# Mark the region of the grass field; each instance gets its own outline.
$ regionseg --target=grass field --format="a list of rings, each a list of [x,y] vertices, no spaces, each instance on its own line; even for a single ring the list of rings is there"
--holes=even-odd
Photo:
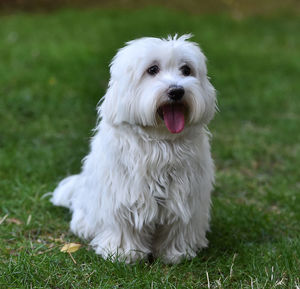
[[[300,84],[299,80],[300,64],[300,21],[294,16],[254,17],[237,21],[223,15],[196,16],[154,8],[135,11],[65,10],[47,14],[19,14],[0,16],[0,255],[0,288],[300,288],[300,282],[300,113]],[[151,264],[143,263],[132,266],[104,261],[91,250],[88,245],[68,232],[70,216],[67,210],[52,206],[44,194],[54,189],[58,181],[68,174],[79,172],[80,161],[87,152],[89,138],[96,119],[95,106],[105,91],[108,78],[108,64],[118,48],[127,40],[147,35],[162,36],[175,33],[192,32],[207,56],[209,73],[218,93],[220,111],[210,126],[213,136],[212,149],[217,172],[213,201],[211,231],[208,236],[211,245],[193,260],[174,266],[163,265],[159,260]],[[59,251],[66,242],[80,242],[83,246],[71,255]]]

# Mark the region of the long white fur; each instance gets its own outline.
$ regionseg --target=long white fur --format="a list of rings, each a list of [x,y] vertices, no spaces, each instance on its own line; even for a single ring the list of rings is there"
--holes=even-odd
[[[84,160],[81,173],[63,179],[55,190],[51,200],[54,205],[68,207],[72,212],[71,231],[84,239],[89,239],[97,254],[101,254],[105,258],[121,258],[129,263],[146,258],[150,253],[168,263],[179,263],[182,259],[195,257],[198,250],[207,246],[206,232],[209,228],[211,193],[214,180],[214,167],[210,152],[209,135],[206,126],[213,117],[216,107],[215,90],[208,80],[204,56],[197,44],[188,41],[190,34],[166,39],[143,38],[128,42],[126,46],[118,51],[111,64],[110,70],[111,74],[108,90],[98,108],[99,120],[91,145],[90,152]],[[170,134],[157,112],[158,107],[167,101],[167,91],[170,85],[182,85],[185,90],[184,100],[188,106],[188,113],[184,130],[177,134]],[[146,73],[147,68],[156,63],[160,67],[160,71],[155,77]],[[183,76],[179,69],[184,63],[192,67],[192,76]]]

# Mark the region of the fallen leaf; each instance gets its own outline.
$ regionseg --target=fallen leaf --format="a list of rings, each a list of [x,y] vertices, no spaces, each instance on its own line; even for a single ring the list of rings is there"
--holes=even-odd
[[[48,81],[50,83],[48,84],[52,86],[56,84],[56,78],[54,77],[50,77]]]
[[[81,246],[81,244],[75,243],[68,243],[66,244],[62,247],[60,251],[62,252],[71,253],[76,252]]]

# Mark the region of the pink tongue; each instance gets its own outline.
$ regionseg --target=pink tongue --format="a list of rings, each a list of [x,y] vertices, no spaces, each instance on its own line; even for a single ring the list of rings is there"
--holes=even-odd
[[[184,109],[183,105],[179,104],[167,104],[162,107],[164,121],[167,128],[171,133],[180,133],[184,128],[185,123],[184,118]]]

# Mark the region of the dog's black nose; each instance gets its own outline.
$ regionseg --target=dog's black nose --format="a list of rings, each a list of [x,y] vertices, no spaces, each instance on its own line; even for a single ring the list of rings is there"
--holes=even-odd
[[[181,100],[185,92],[183,87],[181,86],[175,85],[171,85],[173,86],[170,86],[167,92],[169,98],[175,101],[177,101]]]

